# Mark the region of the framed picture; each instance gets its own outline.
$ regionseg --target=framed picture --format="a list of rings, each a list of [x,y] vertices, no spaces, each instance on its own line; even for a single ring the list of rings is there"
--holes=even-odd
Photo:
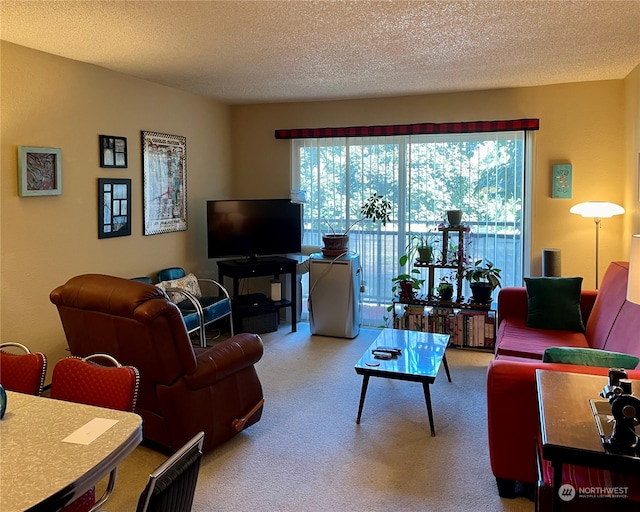
[[[121,137],[106,135],[99,135],[100,147],[100,166],[104,168],[127,168],[127,140],[125,137]]]
[[[572,198],[572,164],[558,164],[553,166],[552,183],[552,198]]]
[[[187,174],[186,155],[186,138],[182,136],[169,135],[154,132],[142,131],[142,137],[144,226],[144,235],[150,235],[187,230],[187,191],[186,178]]]
[[[98,239],[131,235],[131,179],[120,179],[98,178]]]
[[[18,146],[18,180],[19,196],[26,196],[59,195],[62,193],[62,168],[61,149],[37,147]]]

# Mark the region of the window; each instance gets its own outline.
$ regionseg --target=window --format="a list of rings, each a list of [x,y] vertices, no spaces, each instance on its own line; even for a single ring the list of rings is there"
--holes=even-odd
[[[524,256],[528,244],[525,238],[525,163],[530,161],[526,153],[530,145],[524,131],[426,134],[381,137],[365,137],[298,139],[292,140],[292,188],[305,191],[303,244],[322,246],[321,235],[330,232],[329,224],[337,232],[345,230],[359,215],[360,205],[374,192],[384,195],[395,206],[391,221],[384,227],[366,220],[356,225],[350,232],[349,249],[360,254],[366,290],[363,294],[363,325],[382,326],[392,295],[392,277],[405,270],[399,268],[398,258],[404,253],[409,234],[435,230],[444,219],[446,210],[457,208],[464,212],[463,221],[470,226],[470,243],[466,248],[471,260],[482,259],[489,260],[502,270],[502,286],[522,284],[523,269],[529,265]],[[465,283],[464,296],[470,295]]]

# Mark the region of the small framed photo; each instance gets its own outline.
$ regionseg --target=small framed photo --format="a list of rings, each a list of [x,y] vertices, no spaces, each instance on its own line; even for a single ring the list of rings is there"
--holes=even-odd
[[[59,195],[62,193],[62,168],[61,149],[53,148],[18,146],[18,180],[19,196],[26,196]]]
[[[98,178],[98,239],[131,235],[131,179],[118,179]]]
[[[104,168],[127,168],[127,139],[124,137],[105,135],[99,135],[100,145],[100,166]]]

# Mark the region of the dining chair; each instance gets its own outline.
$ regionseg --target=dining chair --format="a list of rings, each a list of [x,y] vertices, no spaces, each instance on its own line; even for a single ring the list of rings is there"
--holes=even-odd
[[[47,367],[47,359],[45,355],[39,352],[31,352],[25,345],[15,342],[5,342],[0,345],[0,383],[6,390],[34,395],[40,395],[43,390]],[[23,353],[16,354],[6,350],[11,350],[13,347]]]
[[[223,285],[212,279],[197,278],[194,274],[187,274],[182,267],[171,267],[159,271],[157,277],[158,282],[157,286],[166,292],[170,300],[176,304],[182,313],[189,334],[198,331],[201,347],[207,347],[205,326],[229,316],[231,337],[234,335],[231,302],[230,295]]]
[[[192,507],[202,454],[205,433],[201,431],[151,473],[146,486],[139,498],[136,512],[190,512]]]
[[[54,367],[52,377],[50,394],[51,398],[129,412],[133,412],[136,403],[139,383],[139,372],[134,366],[123,366],[114,358],[107,354],[93,354],[84,358],[73,356],[62,359]],[[108,500],[114,488],[117,472],[117,468],[111,471],[106,488],[101,498],[96,501],[94,487],[62,509],[62,512],[92,512],[97,510]],[[95,362],[97,360],[104,360],[113,366],[104,366]]]

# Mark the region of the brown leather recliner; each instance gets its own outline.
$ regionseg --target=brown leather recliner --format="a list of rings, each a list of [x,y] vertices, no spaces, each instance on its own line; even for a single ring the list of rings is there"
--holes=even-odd
[[[107,353],[116,358],[121,364],[135,366],[140,372],[139,394],[135,410],[143,419],[143,434],[145,439],[175,451],[200,431],[205,431],[205,450],[211,450],[259,420],[262,414],[263,396],[261,384],[254,366],[262,357],[264,344],[258,335],[242,333],[209,348],[193,347],[179,309],[155,286],[140,282],[106,275],[88,274],[75,277],[51,292],[50,299],[57,307],[72,355],[83,357],[96,353]]]

